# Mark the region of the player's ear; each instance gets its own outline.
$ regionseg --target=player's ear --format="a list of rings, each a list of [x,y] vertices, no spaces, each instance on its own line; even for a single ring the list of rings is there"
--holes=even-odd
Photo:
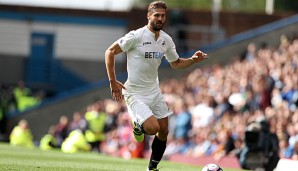
[[[150,17],[150,13],[147,13],[147,18],[149,21]]]

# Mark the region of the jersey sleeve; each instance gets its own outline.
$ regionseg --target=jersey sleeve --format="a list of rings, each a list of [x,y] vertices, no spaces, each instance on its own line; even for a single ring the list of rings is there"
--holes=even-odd
[[[175,44],[174,43],[172,39],[173,38],[168,37],[167,43],[168,41],[168,46],[169,46],[166,52],[165,51],[165,56],[168,61],[169,62],[173,62],[177,60],[178,60],[179,56],[176,50]]]
[[[136,38],[137,40],[136,36],[137,38],[136,33],[136,31],[131,31],[124,36],[118,40],[118,43],[123,52],[126,52],[131,49],[134,48],[137,41]]]

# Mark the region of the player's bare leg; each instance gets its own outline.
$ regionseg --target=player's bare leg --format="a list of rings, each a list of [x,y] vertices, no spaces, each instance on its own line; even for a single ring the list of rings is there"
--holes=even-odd
[[[158,170],[157,167],[158,164],[162,158],[163,155],[166,148],[167,139],[168,131],[168,117],[161,119],[157,120],[154,116],[151,116],[150,118],[146,120],[143,124],[143,128],[146,133],[151,135],[155,135],[154,139],[151,146],[152,149],[152,153],[150,158],[148,170]]]

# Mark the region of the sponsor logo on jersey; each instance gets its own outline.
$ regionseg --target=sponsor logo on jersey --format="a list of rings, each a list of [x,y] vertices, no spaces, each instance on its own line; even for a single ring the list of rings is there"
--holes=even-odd
[[[159,59],[163,58],[164,54],[163,52],[145,52],[145,58],[148,58]]]
[[[143,42],[143,46],[146,45],[151,44],[151,42]]]

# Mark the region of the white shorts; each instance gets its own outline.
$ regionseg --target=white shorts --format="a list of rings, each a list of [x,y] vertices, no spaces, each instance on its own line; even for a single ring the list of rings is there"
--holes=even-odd
[[[166,117],[172,114],[173,112],[169,110],[169,109],[166,103],[163,98],[162,92],[158,92],[150,95],[137,95],[133,94],[133,95],[125,93],[124,98],[126,102],[128,110],[128,112],[132,120],[132,121],[136,122],[141,125],[142,125],[144,121],[148,119],[150,116],[154,115],[157,119],[161,119]]]

